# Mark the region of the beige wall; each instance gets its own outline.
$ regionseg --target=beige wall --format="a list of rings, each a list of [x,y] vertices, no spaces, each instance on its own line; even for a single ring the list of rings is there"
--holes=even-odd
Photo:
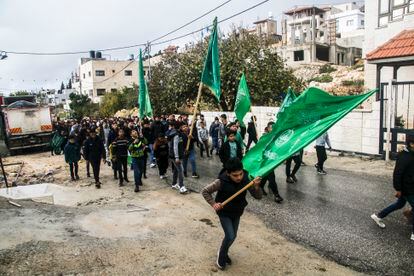
[[[90,60],[79,66],[79,72],[80,82],[75,84],[75,88],[82,94],[87,95],[91,98],[93,102],[100,102],[101,96],[98,96],[98,90],[104,89],[106,93],[110,93],[112,89],[121,89],[124,87],[132,87],[134,83],[138,85],[138,62],[126,60],[127,61],[105,60]],[[144,61],[144,69],[145,75],[147,75],[148,69],[148,61]],[[106,72],[104,76],[97,76],[96,73],[97,70]],[[125,74],[125,71],[132,71],[132,75],[129,76]],[[152,66],[155,61],[151,61]]]

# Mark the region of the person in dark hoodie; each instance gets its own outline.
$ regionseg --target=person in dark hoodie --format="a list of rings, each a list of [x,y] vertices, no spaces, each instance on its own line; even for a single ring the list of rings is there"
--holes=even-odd
[[[159,133],[158,137],[154,144],[154,155],[157,161],[157,165],[159,172],[159,173],[161,179],[165,179],[167,177],[166,173],[168,168],[168,158],[169,152],[168,141],[164,133]]]
[[[97,189],[101,188],[101,183],[99,178],[100,170],[100,164],[103,159],[105,162],[105,151],[103,143],[103,141],[97,136],[96,129],[92,128],[90,134],[89,138],[85,141],[84,150],[84,156],[85,160],[89,161],[92,167],[95,181],[95,185]]]
[[[116,157],[117,167],[119,178],[119,186],[123,186],[123,182],[129,182],[127,175],[128,167],[127,163],[128,155],[128,150],[129,142],[127,138],[125,137],[125,133],[123,129],[118,130],[118,137],[112,142],[112,146],[113,152],[114,153]]]
[[[385,223],[381,220],[389,214],[395,211],[404,207],[407,202],[414,208],[414,132],[406,133],[406,146],[403,151],[398,154],[393,174],[393,186],[396,191],[396,195],[397,201],[376,214],[377,213],[372,214],[371,217],[380,228],[385,228]],[[411,239],[414,242],[414,220],[413,220]]]
[[[237,133],[235,131],[229,130],[227,132],[227,140],[221,147],[219,152],[219,156],[224,168],[225,168],[225,165],[230,158],[238,158],[241,160],[243,156],[242,152],[242,148],[240,144],[236,139],[236,137]]]
[[[250,183],[248,172],[244,170],[242,162],[237,158],[231,158],[226,162],[225,167],[226,171],[219,175],[219,178],[207,186],[203,188],[201,192],[205,200],[211,205],[218,215],[225,235],[219,250],[216,263],[219,269],[224,270],[227,264],[231,265],[232,262],[228,254],[230,246],[232,245],[236,238],[240,219],[248,203],[246,199],[247,190],[243,192],[227,204],[223,206],[222,203],[234,194]],[[252,196],[257,199],[262,199],[262,191],[260,187],[261,177],[257,177],[253,180],[255,184],[248,189]],[[218,192],[213,200],[212,194]]]
[[[185,143],[184,141],[186,137],[182,131],[177,131],[178,125],[179,123],[170,122],[170,129],[168,134],[169,140],[169,156],[171,160],[171,163],[173,167],[173,179],[172,188],[179,190],[182,195],[188,191],[184,185],[184,174],[183,161],[185,153]]]
[[[73,134],[69,136],[69,140],[64,149],[64,154],[66,163],[68,163],[70,167],[70,171],[71,179],[72,181],[79,180],[78,169],[78,163],[81,158],[80,149],[81,149],[79,145],[76,141],[75,137]]]

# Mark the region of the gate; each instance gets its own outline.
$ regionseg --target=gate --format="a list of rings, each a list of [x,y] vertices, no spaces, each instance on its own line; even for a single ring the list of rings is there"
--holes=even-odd
[[[414,81],[409,81],[405,82],[393,82],[390,88],[390,83],[381,83],[380,88],[380,146],[379,144],[380,154],[384,154],[386,149],[387,135],[388,125],[390,128],[390,150],[391,156],[395,156],[395,155],[405,143],[405,134],[414,128]]]

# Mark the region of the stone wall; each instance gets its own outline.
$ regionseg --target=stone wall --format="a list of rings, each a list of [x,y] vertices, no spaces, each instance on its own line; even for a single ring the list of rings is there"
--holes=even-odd
[[[337,150],[344,151],[368,154],[379,154],[379,102],[374,102],[371,110],[355,110],[347,115],[328,131],[333,149]],[[275,121],[275,115],[279,109],[279,107],[252,107],[253,112],[257,118],[259,137],[263,134],[264,129],[269,121]],[[219,117],[222,113],[226,114],[229,121],[234,121],[236,118],[234,112],[217,112],[203,111],[200,113],[204,114],[208,127],[214,121],[214,117]],[[246,126],[251,116],[250,112],[246,116],[244,121]],[[304,150],[309,151],[313,151],[313,143]]]

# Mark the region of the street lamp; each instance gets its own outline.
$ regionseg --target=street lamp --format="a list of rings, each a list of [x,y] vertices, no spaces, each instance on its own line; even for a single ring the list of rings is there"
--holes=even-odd
[[[0,60],[3,60],[7,58],[8,57],[6,52],[4,51],[3,50],[0,54]]]

